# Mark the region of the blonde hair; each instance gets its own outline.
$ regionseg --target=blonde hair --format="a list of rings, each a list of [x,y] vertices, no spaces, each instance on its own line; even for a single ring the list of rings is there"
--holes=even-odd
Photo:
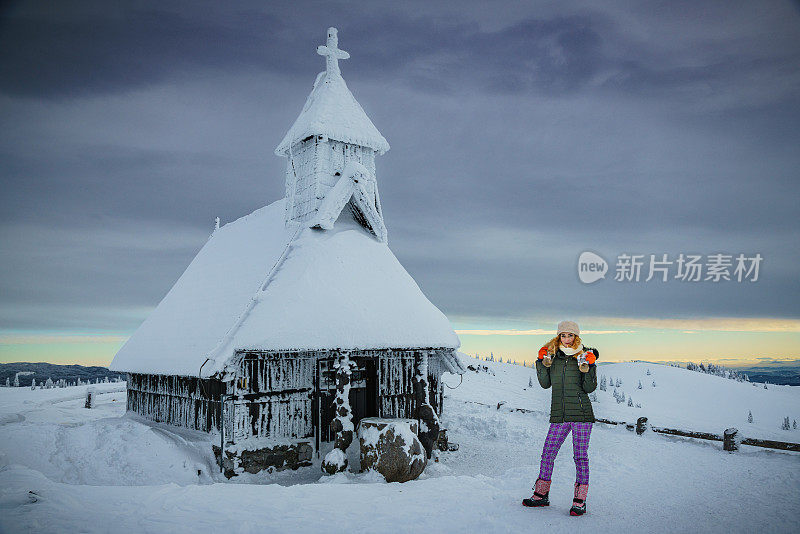
[[[562,345],[560,341],[560,333],[546,343],[547,353],[551,356],[555,354]],[[574,336],[572,347],[579,346],[582,342],[580,336],[576,335]]]

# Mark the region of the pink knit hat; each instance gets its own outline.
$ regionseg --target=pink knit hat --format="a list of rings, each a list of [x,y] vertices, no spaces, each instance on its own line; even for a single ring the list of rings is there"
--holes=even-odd
[[[577,323],[572,321],[568,321],[564,320],[566,321],[561,321],[558,325],[556,335],[560,335],[562,332],[571,333],[575,334],[576,336],[580,335],[579,327]]]

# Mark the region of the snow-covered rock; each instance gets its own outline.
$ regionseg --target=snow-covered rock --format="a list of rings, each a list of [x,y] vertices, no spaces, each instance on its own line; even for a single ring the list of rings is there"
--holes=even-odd
[[[416,420],[373,418],[366,418],[361,420],[358,433],[360,441],[361,453],[361,471],[373,470],[377,471],[389,482],[406,482],[417,478],[424,470],[427,463],[427,458],[422,443],[417,436],[417,425]]]

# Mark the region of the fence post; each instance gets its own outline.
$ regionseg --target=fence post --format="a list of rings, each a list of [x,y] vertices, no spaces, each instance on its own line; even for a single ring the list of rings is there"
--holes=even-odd
[[[647,423],[648,419],[647,417],[639,417],[637,420],[636,427],[636,431],[637,435],[641,435],[642,434],[646,431],[648,427]]]
[[[94,388],[87,388],[86,393],[85,404],[85,408],[90,409],[94,407],[95,403],[95,397],[94,399],[95,393]]]
[[[738,429],[734,427],[730,427],[724,431],[723,448],[726,451],[737,451],[739,448],[737,437]]]

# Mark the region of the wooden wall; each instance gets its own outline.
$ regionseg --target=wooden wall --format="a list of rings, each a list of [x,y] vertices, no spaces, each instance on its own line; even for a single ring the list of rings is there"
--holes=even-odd
[[[317,365],[318,360],[333,357],[334,351],[310,351],[276,352],[247,351],[239,353],[234,381],[225,383],[221,380],[159,375],[129,374],[128,383],[127,409],[151,420],[204,431],[221,430],[221,421],[225,421],[225,441],[234,443],[253,437],[288,441],[314,437],[318,407],[314,406],[319,391]],[[414,418],[415,414],[413,378],[416,371],[415,358],[421,350],[388,350],[352,351],[350,357],[375,359],[377,372],[376,402],[378,415],[382,417]],[[442,412],[443,387],[440,377],[442,370],[439,365],[430,365],[428,374],[430,403],[438,414]]]
[[[151,420],[203,431],[209,431],[220,428],[221,414],[221,396],[225,386],[220,380],[162,375],[151,375],[130,373],[127,379],[127,409]]]

